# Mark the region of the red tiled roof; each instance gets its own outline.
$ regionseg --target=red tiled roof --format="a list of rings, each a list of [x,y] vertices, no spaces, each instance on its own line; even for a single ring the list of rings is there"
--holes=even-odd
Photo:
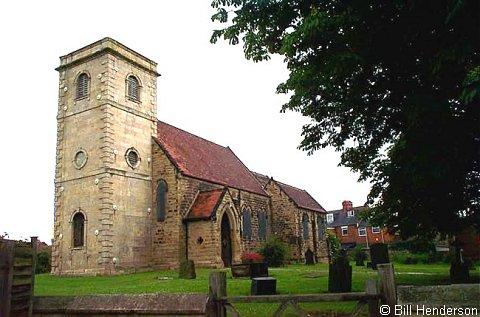
[[[298,207],[310,210],[319,212],[326,213],[325,209],[306,191],[297,188],[280,182],[276,182],[280,187],[294,202]]]
[[[158,120],[157,129],[157,139],[159,143],[176,166],[184,175],[239,189],[265,196],[268,196],[258,181],[233,152],[230,148],[221,146]]]
[[[195,219],[207,219],[213,216],[217,209],[223,196],[227,189],[219,189],[216,190],[201,192],[198,194],[195,200],[185,218],[190,220]]]

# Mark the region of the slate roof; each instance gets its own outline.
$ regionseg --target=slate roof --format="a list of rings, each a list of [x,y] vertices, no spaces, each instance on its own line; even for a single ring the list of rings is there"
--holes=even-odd
[[[354,215],[349,217],[347,211],[343,211],[343,209],[330,211],[328,213],[334,215],[334,222],[327,223],[327,227],[331,228],[344,226],[357,225],[361,227],[366,227],[370,226],[369,222],[361,219],[357,217],[358,213],[368,208],[364,206],[357,206],[359,207],[354,207],[350,210],[354,210]]]
[[[296,205],[300,208],[306,209],[319,212],[326,213],[325,209],[306,191],[277,181],[276,182],[285,193],[293,200]]]
[[[227,190],[225,189],[220,189],[216,190],[199,192],[195,199],[195,200],[184,218],[188,220],[193,220],[208,219],[215,215],[216,211],[222,200]]]
[[[157,139],[158,143],[166,153],[169,158],[184,175],[203,180],[243,190],[264,196],[268,196],[258,181],[244,164],[240,160],[229,147],[224,147],[163,122],[158,121],[157,126]]]

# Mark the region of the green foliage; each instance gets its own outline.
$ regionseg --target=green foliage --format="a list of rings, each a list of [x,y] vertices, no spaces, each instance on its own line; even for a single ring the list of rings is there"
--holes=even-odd
[[[262,244],[260,248],[259,252],[263,257],[266,262],[267,262],[269,267],[277,267],[285,265],[288,258],[288,251],[287,247],[283,241],[277,237],[272,237]]]
[[[451,258],[449,254],[442,254],[437,252],[433,252],[427,253],[426,252],[420,253],[421,252],[412,253],[408,251],[393,251],[392,254],[392,262],[396,263],[407,264],[407,265],[412,264],[424,264],[443,263],[448,264],[451,262]]]
[[[402,240],[394,242],[388,245],[391,250],[406,250],[410,252],[415,254],[426,253],[430,253],[435,252],[435,244],[433,239],[426,239],[422,237],[417,237],[406,240]]]
[[[359,262],[363,262],[363,261],[367,260],[367,254],[363,249],[361,245],[357,245],[354,250],[354,257],[355,261]]]
[[[38,274],[45,273],[49,273],[51,269],[51,258],[50,253],[46,252],[41,252],[37,253],[37,261],[35,269],[35,273]]]
[[[341,254],[340,253],[341,249],[341,245],[340,241],[337,236],[333,233],[329,231],[327,231],[327,235],[326,237],[330,252],[330,257],[332,261],[333,261],[338,258]]]
[[[303,127],[301,148],[310,154],[329,145],[342,152],[340,164],[360,173],[360,180],[369,180],[372,184],[369,199],[371,223],[399,231],[403,238],[419,235],[429,235],[433,232],[455,233],[472,224],[479,225],[480,199],[480,50],[479,0],[451,1],[404,0],[379,1],[301,0],[297,1],[281,0],[214,0],[212,6],[218,10],[212,19],[226,24],[225,28],[213,31],[211,43],[223,38],[233,45],[242,42],[246,58],[256,62],[268,60],[271,54],[282,54],[290,72],[289,79],[278,85],[277,92],[291,95],[289,101],[282,106],[282,111],[290,110],[297,111],[313,120]]]

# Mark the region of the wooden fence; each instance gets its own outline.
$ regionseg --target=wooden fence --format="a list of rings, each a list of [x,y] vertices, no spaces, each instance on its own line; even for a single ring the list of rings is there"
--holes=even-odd
[[[0,239],[0,316],[20,317],[21,316],[32,316],[33,298],[36,257],[37,241],[37,237],[32,237],[30,242],[6,240],[7,239]]]
[[[381,299],[385,305],[390,305],[390,311],[393,312],[396,301],[394,276],[392,264],[378,264],[378,272],[380,288],[380,292],[378,292],[375,280],[367,280],[365,292],[358,292],[331,294],[289,295],[268,295],[246,296],[227,296],[226,287],[226,272],[211,272],[209,279],[209,295],[210,301],[209,316],[225,317],[228,311],[233,317],[240,317],[240,315],[233,305],[240,303],[281,303],[272,316],[280,317],[287,308],[292,307],[299,316],[309,316],[309,314],[299,306],[299,303],[318,302],[333,302],[356,301],[358,303],[351,315],[356,316],[367,305],[369,317],[379,317],[379,303]]]

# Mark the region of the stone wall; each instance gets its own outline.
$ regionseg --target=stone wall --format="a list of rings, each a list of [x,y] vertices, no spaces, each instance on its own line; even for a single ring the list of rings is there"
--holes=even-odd
[[[305,262],[305,253],[309,247],[312,252],[316,252],[315,256],[319,261],[328,262],[328,248],[325,234],[320,241],[318,238],[318,229],[317,217],[318,213],[309,210],[298,208],[292,200],[288,196],[274,181],[270,181],[266,186],[266,190],[271,196],[271,226],[272,234],[281,238],[289,247],[290,251],[291,261],[300,262]],[[308,226],[309,234],[309,239],[305,241],[303,235],[302,219],[305,214],[309,216],[309,222]]]
[[[119,316],[207,316],[207,310],[208,296],[203,294],[144,294],[140,295],[102,295],[82,296],[38,297],[34,297],[33,316],[38,317],[84,316],[100,316],[104,317]]]
[[[248,192],[233,188],[228,188],[228,193],[224,197],[222,202],[218,208],[215,219],[205,220],[188,223],[188,247],[189,259],[194,260],[198,266],[222,267],[220,240],[221,234],[220,230],[221,218],[227,207],[229,207],[231,220],[232,230],[233,262],[238,264],[242,252],[258,250],[261,243],[258,234],[258,211],[264,211],[270,216],[269,197]],[[155,266],[164,267],[177,267],[180,261],[186,258],[187,247],[185,241],[187,241],[185,224],[183,220],[194,201],[198,192],[224,188],[224,186],[182,175],[157,143],[153,144],[153,181],[155,185],[161,178],[167,183],[168,191],[166,218],[164,222],[157,222],[155,217],[156,213],[156,198],[153,194],[153,210],[152,214],[153,230],[153,262]],[[241,211],[248,206],[252,211],[252,239],[242,239],[241,234],[242,227],[241,220]],[[204,241],[200,244],[196,243],[200,236]]]
[[[113,40],[104,39],[60,58],[62,63],[58,68],[60,78],[57,123],[57,143],[54,240],[52,251],[52,273],[57,274],[111,274],[145,268],[150,262],[151,251],[149,211],[151,207],[151,136],[156,135],[156,64]],[[79,211],[85,216],[84,246],[73,248],[72,216]],[[140,100],[135,102],[126,96],[126,77],[134,74],[140,83]],[[83,73],[88,75],[88,95],[77,100],[76,89],[78,76]],[[126,162],[125,154],[129,148],[135,148],[139,155],[140,163],[132,168]],[[86,163],[80,167],[73,164],[77,151],[84,151],[87,157]]]

